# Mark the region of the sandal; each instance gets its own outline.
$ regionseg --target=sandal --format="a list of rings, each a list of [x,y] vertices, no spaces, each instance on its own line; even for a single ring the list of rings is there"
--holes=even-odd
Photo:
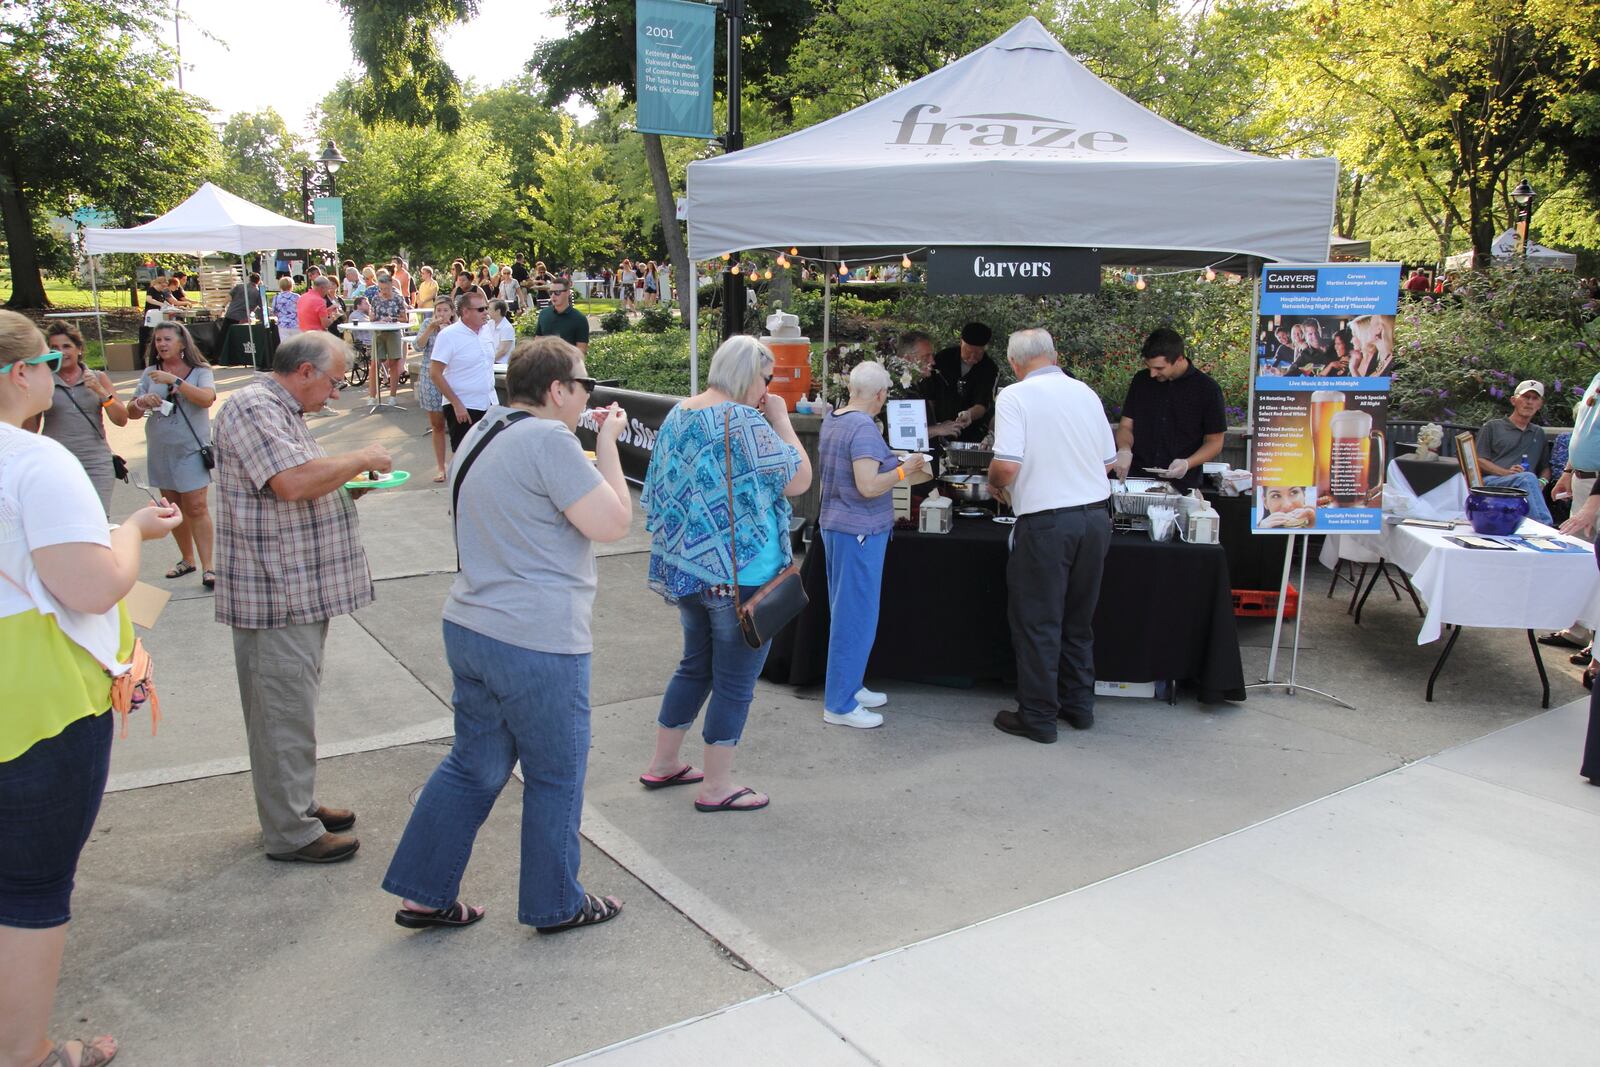
[[[400,926],[412,929],[420,929],[434,927],[459,927],[470,926],[483,918],[487,909],[468,906],[458,900],[442,909],[419,911],[403,907],[394,914],[395,922]]]
[[[207,589],[214,589],[216,582],[216,575],[214,571],[210,570],[203,571],[202,585]]]
[[[704,780],[704,772],[698,772],[690,765],[685,765],[671,775],[663,776],[640,775],[639,781],[647,790],[652,790],[685,784],[699,783]]]
[[[1582,684],[1586,690],[1593,690],[1597,672],[1600,672],[1600,661],[1592,661],[1585,669],[1582,676]]]
[[[435,483],[442,483],[446,481],[446,475],[443,471],[435,475],[432,480]]]
[[[76,1067],[102,1067],[113,1059],[118,1051],[115,1041],[106,1034],[91,1040],[80,1040],[81,1050]],[[51,1052],[37,1067],[75,1067],[66,1051],[64,1042],[54,1046]],[[110,1042],[111,1049],[109,1053],[103,1052],[100,1044]]]
[[[747,812],[760,810],[768,806],[771,798],[763,798],[760,803],[743,805],[734,804],[737,800],[748,795],[757,795],[754,790],[744,787],[726,796],[722,801],[712,804],[703,803],[697,800],[694,805],[697,811],[706,813],[723,812]]]
[[[193,564],[186,560],[180,560],[180,563],[164,574],[167,579],[176,579],[195,572],[198,568]]]
[[[537,933],[550,934],[585,926],[607,922],[621,913],[622,903],[614,897],[600,897],[586,893],[583,906],[572,918],[560,924],[536,927]]]

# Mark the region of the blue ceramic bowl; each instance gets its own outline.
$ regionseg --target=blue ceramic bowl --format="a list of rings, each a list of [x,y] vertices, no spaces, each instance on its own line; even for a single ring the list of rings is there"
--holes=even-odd
[[[1525,490],[1509,487],[1482,486],[1469,488],[1466,514],[1475,533],[1491,536],[1514,534],[1530,510]]]

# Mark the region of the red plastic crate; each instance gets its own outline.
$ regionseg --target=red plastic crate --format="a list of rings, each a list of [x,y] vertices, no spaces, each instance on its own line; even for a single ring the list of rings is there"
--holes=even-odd
[[[1278,590],[1247,590],[1235,589],[1231,591],[1234,613],[1236,617],[1275,617],[1277,612]],[[1284,614],[1286,619],[1295,617],[1298,609],[1298,593],[1295,587],[1289,584]]]

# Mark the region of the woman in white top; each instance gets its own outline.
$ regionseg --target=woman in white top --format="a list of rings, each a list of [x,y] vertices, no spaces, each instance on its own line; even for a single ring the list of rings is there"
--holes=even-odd
[[[507,302],[502,299],[494,299],[489,302],[488,320],[481,332],[486,342],[492,344],[494,363],[503,364],[508,361],[516,340],[515,327],[509,316]]]
[[[111,1037],[56,1043],[46,1036],[65,946],[73,881],[80,853],[92,829],[107,779],[112,738],[111,677],[126,673],[133,632],[118,604],[137,580],[142,541],[160,539],[179,524],[179,509],[167,504],[145,507],[111,530],[90,479],[76,459],[58,442],[20,428],[50,409],[60,357],[47,348],[44,336],[22,315],[0,310],[0,676],[6,680],[6,710],[0,725],[0,934],[0,1062],[75,1067],[99,1067],[117,1053]]]
[[[512,274],[510,267],[502,267],[499,276],[497,289],[500,300],[506,304],[510,313],[514,315],[519,308],[520,287]]]

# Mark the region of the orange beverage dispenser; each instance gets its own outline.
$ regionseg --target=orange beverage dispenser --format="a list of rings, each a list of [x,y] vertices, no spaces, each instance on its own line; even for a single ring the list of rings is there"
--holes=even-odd
[[[812,391],[812,378],[810,362],[811,350],[809,339],[801,334],[798,316],[779,310],[767,318],[767,334],[759,339],[774,353],[773,381],[770,386],[770,391],[783,397],[792,412],[798,402]]]

